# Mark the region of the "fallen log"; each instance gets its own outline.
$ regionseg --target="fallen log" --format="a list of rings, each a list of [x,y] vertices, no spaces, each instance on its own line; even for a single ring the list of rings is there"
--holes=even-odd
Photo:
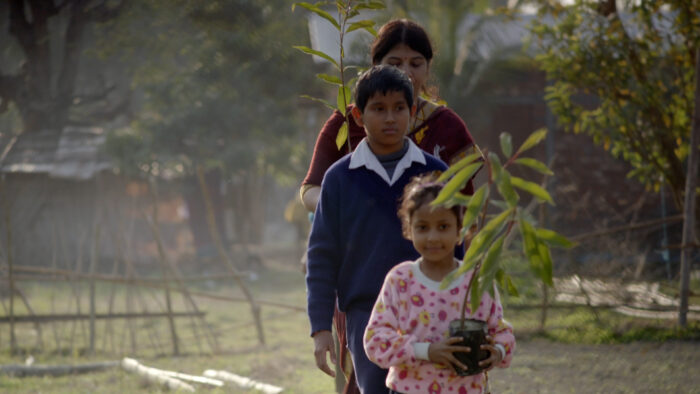
[[[249,389],[254,389],[262,392],[266,394],[280,394],[284,389],[280,387],[256,381],[252,379],[231,373],[226,371],[216,370],[205,370],[203,375],[208,377],[220,379],[228,382],[232,382],[242,388]]]
[[[119,366],[119,361],[109,361],[105,362],[90,363],[75,365],[31,365],[13,364],[0,366],[0,375],[9,375],[18,377],[35,376],[60,376],[74,374],[78,374],[99,371]]]
[[[167,375],[161,370],[140,364],[137,360],[129,358],[124,358],[121,363],[123,369],[129,372],[135,373],[141,376],[150,382],[159,384],[174,390],[182,390],[192,392],[196,392],[193,386],[178,379]]]

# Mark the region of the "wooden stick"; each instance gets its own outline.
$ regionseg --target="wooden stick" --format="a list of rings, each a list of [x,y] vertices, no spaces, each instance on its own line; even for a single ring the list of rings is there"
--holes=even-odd
[[[121,363],[122,368],[129,372],[135,373],[145,378],[147,381],[160,384],[170,389],[177,390],[182,390],[192,392],[196,392],[193,386],[178,379],[167,375],[160,370],[140,364],[137,360],[129,358],[124,358]]]
[[[14,322],[14,291],[15,285],[13,275],[14,274],[12,252],[12,240],[11,223],[7,197],[5,178],[3,174],[1,182],[3,194],[3,210],[5,222],[6,238],[6,254],[9,274],[8,275],[9,307],[10,329],[10,346],[11,354],[15,354],[17,347]],[[6,154],[6,151],[3,156]]]
[[[280,387],[256,381],[252,379],[225,371],[217,370],[205,370],[203,375],[209,377],[216,378],[233,383],[242,388],[249,389],[255,389],[261,391],[266,394],[276,394],[281,393],[284,389]]]
[[[103,370],[119,366],[119,361],[102,362],[73,365],[29,365],[13,364],[0,366],[0,375],[9,375],[18,377],[33,376],[43,376],[47,375],[54,376],[59,376],[73,374],[77,374]]]
[[[224,384],[224,382],[220,380],[206,377],[186,374],[181,373],[172,371],[164,370],[159,370],[163,373],[167,375],[181,380],[213,386],[218,387],[222,387]]]
[[[15,323],[59,321],[66,321],[89,320],[93,318],[97,320],[114,319],[132,319],[147,318],[180,317],[203,316],[207,313],[205,312],[145,312],[141,313],[130,313],[92,314],[62,314],[40,315],[21,315],[12,317]],[[0,316],[0,323],[6,323],[10,322],[11,318],[7,316]]]

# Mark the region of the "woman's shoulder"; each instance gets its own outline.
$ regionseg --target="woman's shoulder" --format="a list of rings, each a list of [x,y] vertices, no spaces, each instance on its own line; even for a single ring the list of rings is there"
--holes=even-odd
[[[466,125],[462,119],[454,110],[450,108],[445,105],[440,105],[433,110],[430,116],[427,121],[428,122],[434,125],[438,124],[442,126],[449,125],[454,125],[462,127],[466,129]]]

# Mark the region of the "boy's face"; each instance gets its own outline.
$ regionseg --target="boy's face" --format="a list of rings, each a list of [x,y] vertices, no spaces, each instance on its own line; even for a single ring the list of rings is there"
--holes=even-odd
[[[389,91],[384,94],[380,92],[375,93],[367,102],[364,112],[360,112],[359,108],[354,107],[352,113],[357,124],[364,127],[370,148],[375,155],[386,155],[399,151],[403,146],[403,139],[408,129],[409,122],[414,108],[407,103],[403,91]]]

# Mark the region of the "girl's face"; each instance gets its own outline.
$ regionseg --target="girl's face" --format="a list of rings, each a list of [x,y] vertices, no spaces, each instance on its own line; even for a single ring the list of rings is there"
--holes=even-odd
[[[423,55],[412,49],[406,44],[400,43],[394,47],[382,58],[381,63],[391,65],[397,67],[407,74],[413,83],[415,102],[417,102],[419,96],[424,87],[429,75],[429,63]]]
[[[434,207],[429,204],[424,204],[415,210],[411,216],[410,229],[411,239],[415,248],[423,258],[424,263],[431,264],[452,264],[454,256],[454,248],[461,242],[456,214],[451,210],[440,206]]]

